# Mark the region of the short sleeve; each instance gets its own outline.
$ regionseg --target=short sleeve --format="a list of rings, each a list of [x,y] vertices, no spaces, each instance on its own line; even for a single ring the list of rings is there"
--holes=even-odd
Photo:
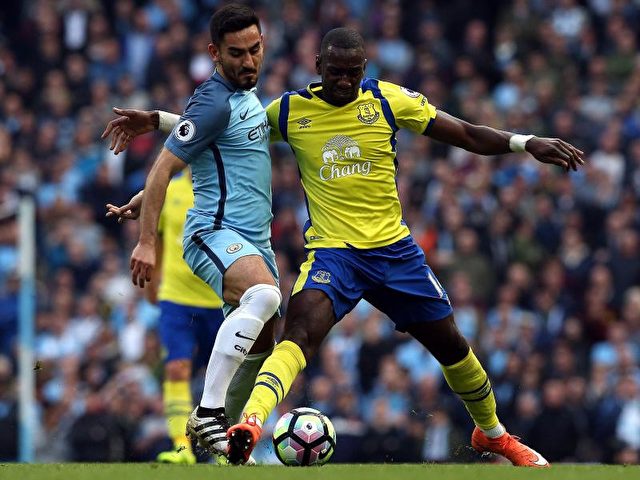
[[[180,119],[165,142],[164,146],[175,155],[186,163],[190,163],[198,157],[202,151],[208,148],[227,127],[230,116],[230,108],[227,95],[215,94],[211,91],[201,90],[194,93]]]
[[[270,140],[273,144],[273,142],[283,141],[283,139],[279,124],[280,109],[281,101],[280,97],[269,104],[266,109],[267,116],[270,127]]]
[[[397,126],[400,128],[405,128],[419,134],[427,134],[435,119],[437,114],[436,108],[430,104],[427,98],[423,95],[410,89],[387,82],[380,81],[379,84],[382,95],[387,99],[393,112]]]

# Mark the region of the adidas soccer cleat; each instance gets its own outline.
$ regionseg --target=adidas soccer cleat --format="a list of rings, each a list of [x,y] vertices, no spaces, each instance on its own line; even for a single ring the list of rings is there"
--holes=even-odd
[[[191,465],[196,463],[196,458],[194,454],[188,449],[183,447],[182,449],[176,450],[167,451],[159,453],[156,460],[160,463],[178,464]]]
[[[498,438],[489,438],[477,426],[472,433],[471,444],[474,449],[480,453],[490,452],[500,455],[508,459],[513,465],[518,466],[540,468],[550,467],[550,465],[544,457],[534,450],[520,442],[518,437],[513,436],[506,432]]]
[[[227,431],[229,428],[229,423],[222,407],[214,417],[197,417],[197,408],[191,413],[186,426],[186,434],[200,446],[213,454],[217,454],[226,456],[227,448]]]
[[[251,464],[252,460],[251,453],[259,440],[263,429],[258,424],[255,415],[251,415],[243,422],[235,425],[229,428],[227,435],[228,441],[228,459],[231,464]]]

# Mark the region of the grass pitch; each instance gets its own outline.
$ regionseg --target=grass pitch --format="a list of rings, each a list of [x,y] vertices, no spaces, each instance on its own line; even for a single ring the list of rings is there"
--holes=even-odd
[[[235,480],[239,479],[256,480],[288,480],[292,479],[321,480],[411,480],[415,479],[454,480],[507,480],[530,479],[575,480],[607,480],[640,479],[640,466],[570,465],[555,465],[550,469],[522,469],[504,465],[467,464],[463,465],[434,465],[378,464],[328,465],[321,467],[296,468],[280,466],[224,467],[202,464],[194,466],[185,466],[150,464],[0,464],[0,480],[183,480]]]

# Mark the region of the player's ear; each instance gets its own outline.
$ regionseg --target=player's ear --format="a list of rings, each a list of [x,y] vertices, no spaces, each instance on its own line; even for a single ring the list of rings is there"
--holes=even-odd
[[[210,43],[207,48],[210,56],[213,61],[217,63],[219,61],[220,55],[220,51],[217,45]]]
[[[318,54],[317,54],[315,59],[316,73],[319,75],[321,75],[321,56]]]

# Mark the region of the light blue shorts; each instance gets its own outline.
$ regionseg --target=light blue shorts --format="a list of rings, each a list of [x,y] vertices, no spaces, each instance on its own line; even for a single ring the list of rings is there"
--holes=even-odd
[[[227,269],[238,259],[245,256],[254,255],[261,256],[272,274],[277,284],[279,278],[274,253],[269,242],[256,245],[237,232],[224,227],[218,230],[200,230],[183,240],[184,259],[194,273],[209,285],[219,297],[223,299],[223,276]],[[234,307],[225,303],[223,309],[226,316]]]

